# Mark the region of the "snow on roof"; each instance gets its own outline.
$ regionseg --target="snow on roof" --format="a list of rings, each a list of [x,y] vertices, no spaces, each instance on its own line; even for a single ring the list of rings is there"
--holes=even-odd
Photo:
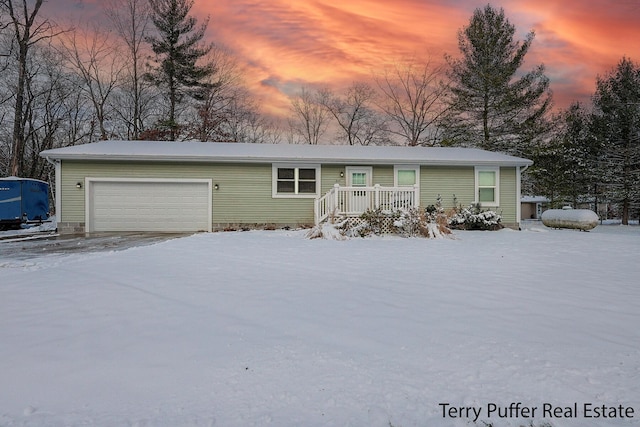
[[[548,197],[543,196],[522,196],[521,198],[521,202],[528,203],[547,203],[551,201],[547,198]]]
[[[266,144],[199,142],[133,141],[104,141],[43,151],[40,156],[55,160],[130,160],[163,161],[218,162],[279,162],[378,164],[466,165],[484,165],[527,166],[533,164],[530,160],[498,153],[476,149],[452,147],[365,146],[323,145]]]

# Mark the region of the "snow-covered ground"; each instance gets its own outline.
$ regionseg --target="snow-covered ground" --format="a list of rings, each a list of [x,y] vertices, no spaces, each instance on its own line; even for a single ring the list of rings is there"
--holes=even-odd
[[[52,232],[56,230],[56,216],[52,216],[46,221],[41,224],[37,225],[36,224],[25,226],[15,230],[4,230],[0,231],[0,237],[4,237],[17,235],[21,235],[32,234],[40,232]]]
[[[554,426],[636,426],[640,424],[640,226],[600,226],[590,232],[551,230],[535,224],[524,231],[457,232],[452,240],[377,238],[342,241],[303,239],[304,231],[265,231],[201,234],[122,251],[49,255],[28,259],[0,258],[0,426],[428,426],[541,425],[545,419]],[[589,418],[586,409],[605,406],[607,418]],[[564,418],[548,415],[554,406]],[[481,411],[474,425],[474,411]]]

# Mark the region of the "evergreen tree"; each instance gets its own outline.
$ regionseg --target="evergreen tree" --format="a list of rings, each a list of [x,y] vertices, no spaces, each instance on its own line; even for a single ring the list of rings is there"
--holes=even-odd
[[[602,171],[598,161],[601,154],[601,148],[599,140],[592,135],[591,114],[579,103],[573,103],[563,116],[565,126],[562,135],[562,151],[564,168],[563,175],[567,200],[575,209],[579,203],[593,203],[596,210],[598,199],[598,185],[601,181]]]
[[[167,88],[168,104],[169,111],[166,118],[161,124],[163,128],[167,129],[167,138],[175,141],[179,133],[178,114],[178,107],[185,95],[198,99],[203,97],[208,87],[206,80],[214,71],[211,64],[201,65],[197,63],[211,51],[212,45],[202,43],[208,23],[208,19],[200,26],[196,28],[197,20],[189,14],[195,0],[148,0],[151,8],[151,19],[157,31],[157,36],[147,36],[147,41],[150,43],[158,64],[146,77],[155,84]]]
[[[544,74],[544,66],[540,65],[522,76],[517,75],[534,38],[534,33],[530,31],[523,42],[514,41],[515,28],[505,16],[503,9],[497,10],[488,5],[481,9],[476,9],[468,25],[458,33],[458,42],[461,58],[446,57],[450,67],[448,74],[451,81],[450,92],[450,113],[444,123],[447,129],[446,144],[476,146],[483,149],[506,152],[517,155],[527,154],[530,147],[550,130],[547,115],[552,104],[548,78]]]
[[[594,98],[594,131],[602,140],[604,151],[603,160],[605,169],[607,173],[605,177],[606,192],[612,202],[618,204],[622,210],[622,223],[627,225],[633,209],[640,209],[640,65],[635,63],[631,59],[624,57],[618,64],[616,68],[604,76],[597,78],[596,91]]]
[[[564,178],[565,165],[561,140],[560,138],[554,138],[549,142],[533,150],[530,157],[535,162],[531,167],[526,170],[526,179],[523,179],[523,186],[522,190],[524,194],[537,195],[542,195],[549,198],[551,207],[561,207],[565,199],[566,192]]]
[[[533,150],[530,155],[535,164],[526,171],[531,183],[530,193],[547,196],[555,208],[568,203],[575,207],[582,203],[592,203],[597,206],[601,170],[598,160],[600,153],[599,140],[592,135],[591,114],[579,103],[574,103],[566,111],[562,112],[557,121],[558,131],[555,138]]]

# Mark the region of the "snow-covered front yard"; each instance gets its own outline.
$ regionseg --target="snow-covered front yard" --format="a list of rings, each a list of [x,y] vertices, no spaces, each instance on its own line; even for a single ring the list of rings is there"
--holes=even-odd
[[[201,234],[122,251],[44,256],[32,259],[0,259],[0,426],[428,426],[541,425],[545,420],[553,426],[640,426],[640,227],[600,226],[591,232],[546,229],[540,225],[521,232],[456,232],[454,240],[379,238],[340,241],[304,239],[302,231],[265,231]]]

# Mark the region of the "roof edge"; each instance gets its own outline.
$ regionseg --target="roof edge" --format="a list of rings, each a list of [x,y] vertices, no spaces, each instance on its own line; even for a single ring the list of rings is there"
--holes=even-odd
[[[436,159],[430,160],[418,160],[414,158],[378,159],[364,159],[340,158],[330,159],[314,157],[252,157],[222,156],[209,157],[176,155],[116,155],[94,154],[78,154],[74,153],[53,155],[43,151],[40,156],[46,158],[57,160],[100,161],[107,161],[178,162],[201,163],[281,163],[289,162],[331,164],[352,164],[357,165],[372,164],[379,165],[410,164],[440,166],[472,166],[495,165],[515,167],[520,166],[528,166],[534,164],[531,160],[515,157],[505,160],[440,160]]]

